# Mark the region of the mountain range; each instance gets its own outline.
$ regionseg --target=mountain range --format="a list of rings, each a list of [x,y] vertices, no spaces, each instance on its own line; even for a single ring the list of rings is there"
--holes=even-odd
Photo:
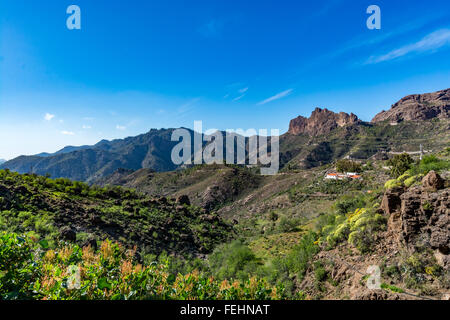
[[[450,88],[433,93],[410,95],[397,102],[387,111],[383,111],[376,115],[371,122],[363,122],[355,115],[342,112],[336,113],[326,109],[316,108],[309,118],[301,116],[291,120],[288,131],[280,137],[280,168],[287,166],[291,168],[309,168],[325,164],[346,156],[357,158],[368,158],[380,152],[393,151],[416,150],[421,143],[428,149],[444,146],[450,144]],[[94,183],[112,174],[120,168],[134,171],[145,168],[161,172],[174,170],[180,167],[171,161],[171,150],[179,141],[171,141],[171,136],[174,129],[153,129],[148,132],[134,137],[109,141],[103,140],[92,146],[68,146],[54,153],[42,153],[30,156],[20,156],[0,164],[0,169],[8,169],[22,173],[49,174],[52,178],[62,177]]]

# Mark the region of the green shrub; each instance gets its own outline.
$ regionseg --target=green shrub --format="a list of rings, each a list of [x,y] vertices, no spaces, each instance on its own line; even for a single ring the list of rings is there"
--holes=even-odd
[[[437,157],[434,155],[427,155],[423,157],[423,159],[418,163],[413,165],[409,171],[410,175],[416,175],[420,174],[425,175],[430,171],[433,170],[437,172],[440,172],[444,170],[449,170],[450,168],[450,161],[448,160],[442,160]]]
[[[327,272],[323,265],[320,261],[319,261],[314,264],[314,271],[315,281],[320,282],[322,282],[326,280],[327,276]]]
[[[33,295],[33,285],[39,275],[39,270],[34,261],[32,246],[30,240],[11,233],[0,233],[0,300],[30,299]]]
[[[424,175],[416,175],[408,178],[404,181],[404,185],[409,188],[410,187],[420,181],[423,176]]]
[[[365,197],[353,195],[347,195],[343,196],[335,202],[334,206],[339,214],[346,214],[355,210],[358,208],[364,207],[366,203],[366,202],[364,198]]]
[[[252,277],[245,281],[218,281],[211,277],[195,270],[187,274],[169,275],[167,264],[154,263],[143,266],[134,260],[134,250],[126,250],[119,245],[108,241],[102,242],[99,250],[95,251],[89,247],[81,249],[77,246],[65,246],[54,249],[47,249],[40,254],[33,254],[37,249],[35,244],[29,240],[10,233],[1,233],[0,238],[0,299],[89,300],[126,300],[159,299],[196,300],[212,300],[216,299],[227,300],[254,299],[258,300],[279,299],[283,298],[283,288],[275,288],[268,285],[267,281]]]
[[[357,162],[350,160],[344,159],[340,159],[342,160],[338,160],[336,164],[336,170],[340,172],[361,172],[361,165]]]
[[[397,181],[402,182],[403,182],[407,179],[411,177],[411,176],[409,172],[405,172],[405,173],[398,177],[397,180]]]
[[[278,224],[278,227],[281,232],[289,232],[296,231],[296,229],[300,223],[299,219],[291,218],[285,217],[287,216],[282,216]]]
[[[319,241],[320,242],[326,241],[329,246],[333,247],[340,242],[347,240],[349,244],[354,246],[363,253],[370,251],[375,239],[374,237],[377,231],[384,230],[386,226],[386,218],[379,214],[374,213],[374,211],[363,208],[364,209],[357,209],[352,213],[348,214],[346,218],[342,216],[336,216],[334,223],[323,227]]]
[[[393,285],[385,284],[387,283],[382,283],[381,286],[381,288],[395,293],[404,293],[404,290]]]
[[[406,153],[402,153],[404,154],[396,155],[387,161],[387,165],[391,166],[390,175],[395,178],[397,178],[402,175],[409,169],[410,169],[413,162],[414,162],[412,158]]]
[[[256,274],[261,264],[249,247],[237,240],[230,243],[218,246],[210,256],[208,260],[211,271],[214,276],[220,279],[234,279],[247,280],[252,275]]]
[[[302,237],[298,245],[296,245],[284,260],[286,266],[290,272],[296,273],[299,280],[303,279],[306,272],[311,263],[312,259],[319,251],[319,247],[316,243],[318,236],[315,232],[310,232]]]
[[[385,183],[384,187],[387,189],[391,189],[397,187],[401,187],[402,185],[403,184],[396,179],[390,179],[392,180],[389,180]]]

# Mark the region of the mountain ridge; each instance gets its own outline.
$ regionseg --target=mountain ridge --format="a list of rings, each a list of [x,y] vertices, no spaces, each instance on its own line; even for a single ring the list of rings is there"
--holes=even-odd
[[[450,118],[450,88],[431,93],[415,94],[406,96],[391,106],[391,108],[387,111],[383,111],[379,113],[370,122],[375,123],[383,121],[389,121],[394,123],[398,123],[402,121],[408,121],[427,120],[435,118]]]
[[[298,116],[297,118],[291,120],[290,123],[288,133],[296,135],[300,134],[305,133],[311,136],[315,136],[328,133],[336,128],[359,123],[361,122],[356,115],[352,113],[348,114],[344,112],[336,113],[327,109],[316,108],[311,114],[310,118],[306,118],[302,116]]]
[[[449,139],[450,124],[448,123],[450,103],[450,89],[427,94],[407,96],[392,106],[389,111],[382,111],[370,122],[361,121],[355,114],[335,113],[327,109],[316,108],[309,118],[300,116],[290,121],[289,130],[280,137],[280,169],[285,166],[307,168],[323,165],[346,156],[369,158],[381,150],[387,151],[398,148],[415,150],[419,144],[426,144],[428,148],[444,145]],[[19,156],[0,165],[0,169],[8,169],[22,173],[36,173],[42,175],[48,174],[53,177],[61,177],[93,183],[112,174],[118,169],[122,168],[133,171],[145,168],[157,171],[170,171],[178,169],[180,165],[172,164],[171,151],[178,141],[170,141],[173,129],[152,129],[146,133],[133,137],[111,140],[102,140],[91,146],[68,146],[52,154],[44,153],[31,156]],[[443,120],[440,123],[429,123],[435,119]],[[420,125],[415,125],[413,120],[420,121]],[[391,125],[405,123],[401,127]],[[190,132],[192,137],[193,130],[183,128]]]

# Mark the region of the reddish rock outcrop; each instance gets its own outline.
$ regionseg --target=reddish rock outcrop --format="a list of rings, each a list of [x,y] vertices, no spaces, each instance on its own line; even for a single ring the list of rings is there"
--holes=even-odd
[[[392,106],[390,110],[378,113],[372,120],[372,122],[379,122],[387,120],[391,122],[398,123],[403,121],[418,120],[426,120],[434,118],[450,118],[450,88],[432,93],[410,95],[403,98]]]
[[[290,121],[289,129],[288,133],[296,135],[305,133],[311,136],[315,136],[324,134],[328,133],[336,128],[354,124],[360,122],[357,116],[352,113],[350,115],[343,112],[335,113],[327,109],[316,108],[311,114],[310,118],[306,118],[302,116],[300,116]]]
[[[384,196],[381,208],[385,213],[390,215],[389,224],[389,229],[398,232],[400,240],[410,247],[421,247],[425,246],[438,250],[444,255],[450,255],[450,189],[441,190],[444,183],[442,178],[432,170],[423,180],[423,186],[418,186],[410,188],[402,193],[402,189],[388,190]],[[401,203],[399,208],[399,198]]]
[[[381,207],[382,211],[383,211],[387,214],[393,214],[393,213],[401,208],[401,201],[400,197],[404,191],[403,187],[397,187],[399,188],[395,188],[387,190],[384,195],[382,200]]]
[[[422,184],[425,188],[433,190],[438,190],[443,188],[444,186],[444,181],[436,172],[432,170],[422,179]]]

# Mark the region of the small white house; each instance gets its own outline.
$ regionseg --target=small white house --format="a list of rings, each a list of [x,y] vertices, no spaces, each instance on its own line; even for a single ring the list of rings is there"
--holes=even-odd
[[[340,173],[327,173],[324,179],[329,180],[338,180],[351,179],[353,180],[358,179],[362,179],[362,176],[352,172],[348,172],[344,174]]]

